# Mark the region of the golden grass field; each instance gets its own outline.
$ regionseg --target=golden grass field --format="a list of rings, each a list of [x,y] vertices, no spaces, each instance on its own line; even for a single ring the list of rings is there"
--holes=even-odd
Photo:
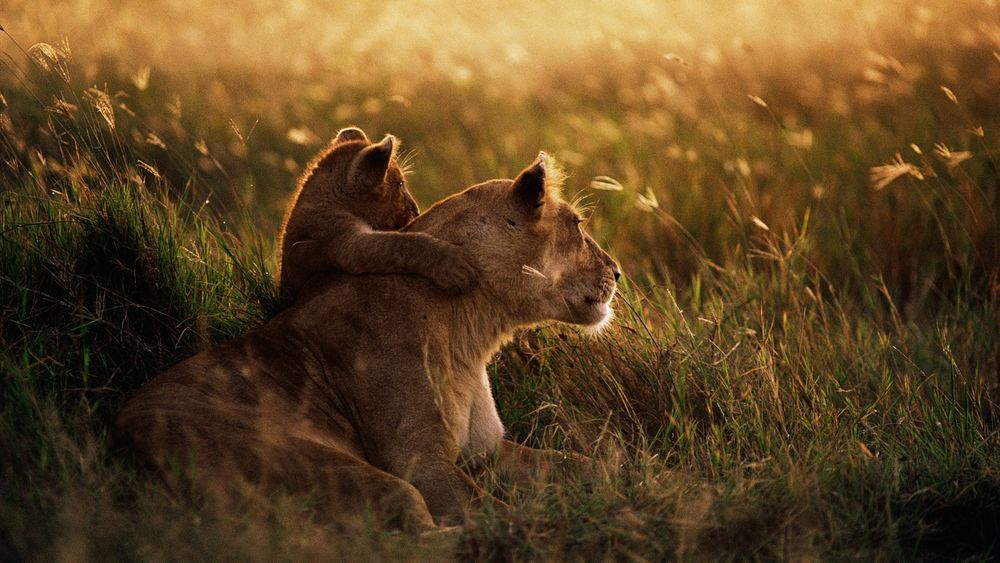
[[[247,0],[238,4],[149,0],[9,0],[0,7],[0,385],[0,560],[358,558],[368,559],[725,560],[991,560],[1000,552],[1000,202],[1000,4],[994,0],[856,1],[777,0],[624,2],[337,2],[330,0]],[[313,525],[308,504],[281,497],[236,513],[219,513],[191,498],[178,498],[106,451],[106,426],[123,399],[151,376],[209,344],[241,334],[273,313],[276,235],[301,167],[342,127],[351,123],[376,136],[393,132],[414,155],[410,188],[422,207],[481,180],[512,176],[545,149],[569,172],[565,196],[585,202],[590,233],[619,261],[626,276],[611,327],[596,337],[559,325],[521,332],[490,368],[499,408],[512,437],[528,444],[570,449],[594,456],[605,477],[595,486],[573,481],[519,491],[485,476],[483,485],[510,506],[486,504],[460,536],[432,541],[400,535],[369,518],[360,533]]]

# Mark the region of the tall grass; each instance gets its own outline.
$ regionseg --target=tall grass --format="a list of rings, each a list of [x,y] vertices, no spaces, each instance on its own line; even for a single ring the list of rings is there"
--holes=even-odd
[[[759,3],[754,13],[720,3],[565,10],[535,1],[516,12],[456,9],[443,3],[329,9],[325,21],[308,2],[283,5],[258,21],[252,9],[179,8],[152,0],[118,8],[100,3],[47,3],[48,21],[20,3],[6,15],[0,91],[0,393],[0,559],[376,558],[565,559],[987,559],[996,557],[1000,517],[998,394],[1000,387],[1000,220],[996,96],[1000,89],[1000,21],[990,2],[885,3],[854,11],[807,2]],[[400,135],[417,153],[411,187],[423,204],[482,179],[513,174],[544,147],[571,171],[566,195],[583,197],[592,210],[587,227],[622,263],[626,276],[612,326],[599,337],[557,326],[522,332],[489,369],[500,412],[513,438],[533,445],[571,449],[596,457],[601,477],[589,483],[567,474],[556,483],[518,489],[493,474],[478,479],[510,508],[487,503],[458,538],[400,537],[370,518],[362,534],[313,525],[308,501],[281,497],[228,513],[172,495],[106,450],[106,425],[128,394],[170,364],[263,322],[276,308],[272,279],[276,227],[301,165],[334,130],[348,123]],[[106,33],[61,41],[66,22],[101,20]],[[820,36],[793,35],[810,22],[824,22]],[[146,26],[156,12],[165,26]]]

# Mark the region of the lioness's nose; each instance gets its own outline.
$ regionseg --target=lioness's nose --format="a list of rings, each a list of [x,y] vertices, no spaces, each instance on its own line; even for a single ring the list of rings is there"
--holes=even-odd
[[[616,282],[620,279],[621,273],[619,266],[615,260],[611,256],[604,252],[605,263],[611,268],[614,278]]]

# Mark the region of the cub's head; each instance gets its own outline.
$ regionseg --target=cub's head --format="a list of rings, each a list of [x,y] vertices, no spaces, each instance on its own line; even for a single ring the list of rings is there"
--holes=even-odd
[[[581,217],[571,205],[561,199],[549,178],[551,174],[549,159],[542,152],[536,161],[521,172],[515,180],[494,180],[473,186],[437,204],[415,220],[407,229],[425,231],[469,250],[482,268],[480,288],[507,308],[520,325],[549,320],[555,320],[600,328],[611,318],[610,304],[620,273],[617,264],[584,230]]]
[[[379,143],[372,143],[361,129],[349,127],[341,130],[328,148],[310,167],[303,179],[303,191],[317,189],[328,192],[344,209],[365,221],[373,228],[379,230],[396,230],[410,222],[418,214],[418,208],[408,189],[403,170],[396,158],[397,138],[387,134]]]

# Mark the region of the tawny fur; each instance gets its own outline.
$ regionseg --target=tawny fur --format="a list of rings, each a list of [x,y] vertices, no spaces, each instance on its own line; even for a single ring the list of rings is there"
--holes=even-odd
[[[491,458],[499,470],[518,474],[551,464],[562,455],[523,447],[506,440],[484,368],[515,328],[550,320],[593,326],[607,320],[619,270],[609,256],[582,230],[574,209],[546,190],[543,156],[514,180],[493,180],[474,186],[435,205],[405,228],[406,233],[423,233],[467,249],[481,265],[481,279],[474,289],[461,294],[444,294],[424,278],[398,275],[314,275],[296,303],[261,327],[236,340],[206,350],[154,378],[128,402],[118,417],[114,435],[143,461],[161,469],[193,463],[206,488],[244,481],[266,490],[311,491],[322,511],[360,513],[368,506],[384,514],[402,515],[406,524],[421,529],[462,521],[471,500],[479,493],[461,468]],[[525,264],[543,275],[525,275]]]
[[[476,267],[471,257],[461,249],[438,240],[424,233],[394,233],[417,216],[418,208],[407,188],[405,177],[395,157],[397,140],[388,135],[380,143],[371,143],[361,129],[349,127],[340,131],[329,147],[314,158],[299,181],[299,187],[286,214],[280,237],[279,254],[279,293],[286,302],[292,302],[311,275],[321,272],[337,271],[354,274],[369,273],[410,273],[427,277],[445,291],[461,291],[473,284],[476,278]]]

